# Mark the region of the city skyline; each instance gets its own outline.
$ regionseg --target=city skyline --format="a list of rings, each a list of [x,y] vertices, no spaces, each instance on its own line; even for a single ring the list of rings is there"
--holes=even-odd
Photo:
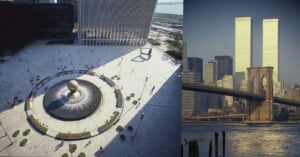
[[[234,28],[234,21],[236,17],[252,17],[252,45],[253,67],[262,66],[262,31],[263,19],[278,18],[280,21],[279,38],[279,81],[282,81],[288,85],[300,84],[300,78],[297,77],[300,72],[297,68],[300,64],[297,60],[300,57],[298,53],[300,45],[296,42],[300,40],[300,21],[294,20],[300,12],[300,6],[298,2],[292,1],[281,1],[277,0],[273,1],[268,0],[264,1],[252,0],[254,1],[243,1],[229,0],[225,1],[215,0],[210,1],[204,0],[193,2],[186,0],[184,7],[185,15],[184,22],[185,26],[184,39],[187,43],[188,57],[199,57],[203,59],[203,63],[206,63],[215,56],[220,55],[227,55],[234,57]]]

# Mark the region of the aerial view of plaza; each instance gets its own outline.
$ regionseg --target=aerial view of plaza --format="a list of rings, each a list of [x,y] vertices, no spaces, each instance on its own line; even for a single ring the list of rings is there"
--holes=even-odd
[[[179,156],[180,152],[181,124],[181,60],[183,24],[182,13],[178,15],[171,10],[164,12],[164,8],[180,5],[182,11],[182,3],[168,3],[164,1],[150,0],[62,0],[52,1],[17,0],[13,1],[0,1],[0,18],[7,22],[1,25],[0,66],[0,156],[65,156],[142,156],[146,157],[159,156]]]

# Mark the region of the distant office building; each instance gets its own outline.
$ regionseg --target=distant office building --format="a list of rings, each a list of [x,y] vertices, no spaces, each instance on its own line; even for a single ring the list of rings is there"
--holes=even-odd
[[[233,89],[234,81],[233,75],[224,75],[223,78],[217,81],[217,86],[226,88]],[[231,96],[224,96],[222,102],[223,100],[224,107],[232,107],[233,103],[233,97]]]
[[[247,79],[247,68],[252,67],[252,48],[251,39],[252,41],[251,32],[251,17],[239,17],[235,18],[235,73],[240,73],[243,75],[244,79]]]
[[[205,76],[204,83],[207,84],[215,84],[217,80],[217,68],[218,64],[217,61],[213,60],[214,61],[209,61],[209,62],[205,64]]]
[[[188,57],[188,70],[199,73],[200,76],[199,77],[200,80],[199,81],[201,84],[203,81],[203,60],[201,58],[195,57]]]
[[[215,60],[216,60],[218,64],[217,67],[217,80],[223,79],[223,76],[226,75],[231,75],[233,74],[232,70],[233,72],[233,60],[231,56],[215,56]]]
[[[279,71],[278,66],[279,61],[278,54],[278,49],[279,43],[278,45],[279,39],[279,19],[263,19],[262,44],[262,51],[263,55],[262,56],[263,66],[272,66],[273,68],[273,80],[274,82],[278,82]]]
[[[197,72],[191,71],[186,71],[182,72],[182,82],[193,83],[202,83],[198,80],[200,80],[201,74]]]
[[[205,64],[205,76],[204,83],[210,85],[216,85],[217,81],[217,68],[218,64],[217,61],[213,60]],[[207,93],[206,92],[204,102],[204,106],[206,106],[212,108],[219,108],[220,105],[219,100],[220,100],[218,95],[217,94],[213,94]]]
[[[286,94],[285,96],[286,98],[291,100],[300,101],[300,88],[298,87],[293,87],[291,88],[292,87],[288,88],[285,90],[285,94]],[[288,106],[289,110],[295,110],[299,109],[299,107],[293,106],[289,106],[289,108]]]
[[[204,106],[204,93],[195,92],[191,91],[182,90],[182,113],[195,113],[193,112],[202,113],[207,112],[207,108],[208,107]],[[193,83],[200,83],[200,77],[201,75],[199,73],[191,71],[185,71],[183,72],[182,73],[182,82]]]
[[[153,15],[157,0],[79,0],[78,31],[78,43],[81,45],[144,45],[147,40]]]

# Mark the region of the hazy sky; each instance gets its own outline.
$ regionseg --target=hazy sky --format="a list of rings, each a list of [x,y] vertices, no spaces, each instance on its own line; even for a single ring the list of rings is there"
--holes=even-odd
[[[158,4],[157,4],[155,12],[159,13],[163,13],[174,14],[183,15],[183,0],[158,0]]]
[[[213,59],[215,55],[231,55],[234,59],[234,23],[235,17],[252,16],[252,41],[253,65],[256,66],[262,66],[262,20],[266,18],[279,18],[279,79],[283,81],[286,84],[292,85],[296,83],[300,85],[300,2],[289,0],[184,0],[184,40],[187,42],[188,56],[196,56],[204,59],[204,63]]]

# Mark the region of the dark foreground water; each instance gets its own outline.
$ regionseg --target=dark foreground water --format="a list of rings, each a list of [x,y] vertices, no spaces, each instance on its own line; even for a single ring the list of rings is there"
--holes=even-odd
[[[228,124],[224,125],[220,124],[200,124],[198,125],[182,125],[182,139],[186,138],[188,140],[197,140],[199,147],[199,152],[201,157],[207,157],[209,148],[209,141],[213,140],[213,150],[212,154],[215,155],[214,150],[214,132],[219,132],[219,156],[222,152],[222,131],[226,131],[226,153],[225,157],[290,157],[300,157],[300,125],[292,124],[283,124],[261,125],[250,125]]]

